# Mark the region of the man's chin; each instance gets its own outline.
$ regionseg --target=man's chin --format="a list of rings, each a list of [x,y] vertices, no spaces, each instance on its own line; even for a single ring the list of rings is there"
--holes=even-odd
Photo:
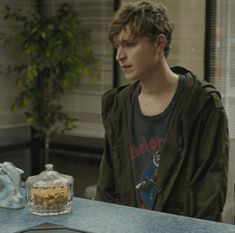
[[[131,76],[125,75],[126,80],[129,81],[135,81],[139,79],[135,76]]]

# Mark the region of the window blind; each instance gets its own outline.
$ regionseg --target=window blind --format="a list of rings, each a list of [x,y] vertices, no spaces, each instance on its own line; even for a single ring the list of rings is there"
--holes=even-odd
[[[205,0],[199,0],[196,1],[192,0],[180,0],[176,1],[166,0],[160,0],[166,6],[173,21],[175,26],[173,33],[172,40],[171,49],[168,60],[170,66],[182,66],[192,71],[200,79],[204,79],[204,53],[205,31]]]
[[[78,118],[77,128],[66,134],[77,136],[82,136],[103,138],[104,134],[104,131],[101,119],[101,97],[104,92],[112,87],[113,71],[113,50],[107,38],[108,25],[113,12],[113,1],[107,0],[81,0],[77,1],[69,0],[66,1],[62,0],[48,0],[46,1],[42,1],[43,12],[49,14],[59,7],[59,5],[66,2],[72,4],[79,13],[79,17],[82,25],[91,30],[92,46],[93,52],[96,58],[100,60],[101,67],[100,68],[100,80],[94,82],[88,79],[82,79],[78,90],[67,91],[62,101],[65,111],[69,112]]]
[[[23,125],[26,125],[25,119],[23,115],[23,111],[11,112],[11,105],[13,104],[14,100],[17,95],[17,91],[15,85],[15,79],[11,76],[6,76],[3,72],[0,76],[0,129],[5,128],[10,128]],[[18,59],[21,55],[16,53],[17,50],[13,48],[9,48],[2,44],[0,44],[0,70],[2,71],[9,65],[13,65],[18,63]],[[1,0],[0,9],[1,12],[4,12],[4,8],[7,3],[12,9],[16,9],[20,8],[24,9],[25,12],[29,12],[35,9],[35,2],[32,0],[20,0],[22,1],[14,0]],[[1,16],[0,21],[0,33],[12,34],[16,33],[19,29],[17,23],[7,20],[3,20]]]
[[[221,92],[225,109],[227,113],[229,124],[229,128],[230,138],[235,138],[235,77],[234,79],[235,73],[235,19],[232,15],[232,13],[235,9],[235,1],[231,0],[224,1],[222,0],[218,0],[211,3],[216,7],[216,14],[214,17],[215,24],[214,25],[216,33],[215,35],[216,37],[215,39],[216,43],[213,50],[211,51],[214,55],[214,59],[211,60],[210,65],[211,73],[212,75],[210,80],[217,88]]]

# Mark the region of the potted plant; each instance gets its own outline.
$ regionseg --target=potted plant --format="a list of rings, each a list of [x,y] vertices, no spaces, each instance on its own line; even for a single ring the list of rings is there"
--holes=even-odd
[[[6,35],[1,39],[9,43],[13,41],[18,43],[17,47],[27,57],[23,61],[16,65],[10,66],[6,69],[7,73],[14,73],[16,76],[16,85],[19,91],[19,94],[12,105],[12,109],[25,109],[24,115],[27,121],[36,131],[44,143],[44,153],[45,163],[48,162],[50,138],[54,133],[63,133],[76,127],[75,123],[77,120],[68,113],[65,113],[60,103],[60,99],[64,94],[65,89],[78,87],[81,78],[88,77],[96,78],[99,76],[98,71],[98,62],[95,58],[92,52],[91,45],[90,31],[82,27],[80,23],[78,14],[71,5],[66,3],[60,6],[54,14],[49,16],[42,16],[36,13],[24,15],[22,9],[13,10],[7,5],[4,20],[12,19],[23,25],[19,34],[10,37]]]

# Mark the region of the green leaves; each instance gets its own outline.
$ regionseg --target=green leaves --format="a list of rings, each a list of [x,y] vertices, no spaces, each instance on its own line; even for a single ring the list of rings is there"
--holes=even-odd
[[[46,135],[51,135],[55,133],[73,129],[77,120],[72,116],[64,112],[59,102],[60,98],[63,96],[65,88],[74,88],[78,87],[80,79],[87,76],[91,78],[98,77],[99,63],[92,53],[91,44],[90,31],[82,27],[79,20],[78,14],[70,4],[67,3],[60,6],[54,15],[50,16],[41,16],[37,14],[31,14],[23,15],[21,8],[13,11],[9,6],[6,6],[4,20],[14,20],[22,25],[19,35],[14,35],[21,40],[14,40],[19,42],[18,48],[22,54],[27,57],[26,62],[21,64],[20,60],[18,65],[8,67],[7,71],[16,76],[16,85],[19,90],[19,94],[12,105],[12,109],[24,108],[27,121],[45,138]],[[7,34],[4,39],[7,40]]]

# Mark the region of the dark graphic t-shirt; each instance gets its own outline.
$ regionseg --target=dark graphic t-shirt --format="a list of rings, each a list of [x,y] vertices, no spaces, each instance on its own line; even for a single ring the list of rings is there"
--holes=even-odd
[[[132,162],[134,178],[136,186],[137,201],[138,207],[143,208],[152,209],[154,204],[154,199],[156,188],[155,181],[157,177],[157,170],[160,163],[161,149],[170,119],[171,113],[178,95],[180,87],[179,84],[177,90],[173,99],[167,108],[160,114],[153,116],[146,116],[142,114],[139,104],[138,100],[138,96],[140,92],[140,85],[137,89],[134,95],[132,103],[131,128],[131,143],[130,154]]]

